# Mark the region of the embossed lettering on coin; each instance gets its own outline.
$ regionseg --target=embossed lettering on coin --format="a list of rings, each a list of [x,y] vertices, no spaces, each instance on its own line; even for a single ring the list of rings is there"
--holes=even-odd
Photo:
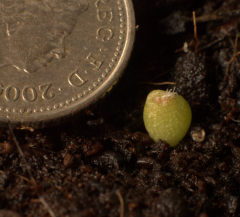
[[[135,25],[131,0],[0,0],[0,99],[0,124],[11,122],[17,126],[21,125],[39,128],[44,127],[46,123],[54,124],[54,120],[59,120],[70,116],[86,108],[95,102],[105,94],[120,76],[127,62],[133,44]]]

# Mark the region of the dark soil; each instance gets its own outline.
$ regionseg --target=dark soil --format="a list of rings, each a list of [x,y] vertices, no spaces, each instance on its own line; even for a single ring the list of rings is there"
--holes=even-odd
[[[64,125],[58,127],[31,132],[26,130],[14,130],[18,142],[22,150],[35,182],[29,177],[28,168],[16,147],[11,129],[0,129],[0,216],[9,217],[37,217],[41,216],[98,217],[104,216],[123,217],[120,213],[124,211],[124,216],[133,217],[216,217],[229,217],[240,216],[240,61],[240,57],[232,58],[240,49],[235,41],[240,23],[240,0],[150,0],[133,0],[138,28],[134,50],[126,72],[114,90],[96,108],[86,111],[86,114]],[[184,96],[191,106],[193,114],[192,124],[188,133],[178,146],[170,148],[168,144],[162,141],[155,143],[149,138],[144,127],[142,117],[143,107],[147,94],[154,89],[171,89],[175,86],[156,86],[145,83],[150,82],[158,83],[167,81],[177,83],[176,90],[180,95]],[[196,10],[199,45],[194,37],[192,14]],[[185,41],[188,45],[188,52],[184,52],[182,48]],[[123,198],[124,210],[121,204]]]

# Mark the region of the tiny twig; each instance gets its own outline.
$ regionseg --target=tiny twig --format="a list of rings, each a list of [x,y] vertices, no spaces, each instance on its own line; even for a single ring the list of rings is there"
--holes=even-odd
[[[121,194],[119,190],[117,190],[116,193],[119,199],[120,203],[120,217],[124,217],[124,202]]]
[[[202,47],[198,49],[198,53],[199,52],[212,46],[213,45],[218,43],[222,41],[225,37],[218,39],[213,41]]]
[[[13,173],[13,175],[14,175],[21,178],[26,181],[28,182],[32,182],[30,180],[20,175]],[[0,169],[0,173],[3,174],[5,172],[1,170]]]
[[[228,64],[225,77],[224,76],[224,80],[226,80],[228,76],[230,68],[231,63],[233,62],[237,55],[238,56],[240,53],[240,51],[236,53],[231,59],[228,63]]]
[[[199,22],[207,22],[211,21],[216,20],[224,19],[224,16],[220,16],[215,14],[212,14],[208,15],[204,15],[196,18],[196,21]]]
[[[197,36],[197,27],[196,20],[195,11],[193,11],[193,17],[194,31],[194,36],[197,43],[195,47],[195,53],[199,52],[198,51],[199,44],[199,40]]]
[[[239,123],[240,123],[240,120],[236,120],[232,118],[231,119],[231,120],[236,122]]]
[[[172,69],[173,68],[169,69],[162,73],[152,79],[152,80],[156,80],[158,78],[171,71]]]
[[[28,182],[32,182],[30,180],[20,175],[14,173],[15,176],[19,177]]]
[[[41,148],[40,150],[41,150],[51,153],[56,154],[58,152],[54,152],[46,149]]]
[[[226,81],[229,74],[230,68],[231,63],[232,63],[237,56],[240,55],[240,50],[238,53],[237,50],[238,40],[238,36],[237,34],[235,42],[234,55],[233,56],[228,63],[225,76],[224,79]]]
[[[21,148],[20,147],[15,135],[11,126],[9,122],[8,126],[9,124],[9,128],[16,146],[17,146],[18,151],[20,154],[22,158],[27,169],[27,171],[31,180],[34,185],[37,185],[32,175],[31,170],[29,166],[30,165],[28,165],[23,153]]]
[[[36,186],[37,186],[37,184],[31,172],[30,166],[27,163],[26,159],[18,142],[14,133],[10,122],[8,123],[9,129],[13,137],[14,142],[17,147],[18,150],[23,160],[32,183]],[[45,208],[48,212],[51,217],[56,217],[56,216],[52,210],[46,202],[42,196],[39,192],[40,191],[37,191],[38,197],[41,202]],[[9,116],[8,118],[10,119]]]
[[[239,35],[237,34],[236,36],[234,50],[234,55],[236,55],[238,43],[238,39]],[[236,61],[238,64],[237,58]]]
[[[238,43],[238,35],[236,35],[235,43],[234,50],[234,55],[236,55]]]

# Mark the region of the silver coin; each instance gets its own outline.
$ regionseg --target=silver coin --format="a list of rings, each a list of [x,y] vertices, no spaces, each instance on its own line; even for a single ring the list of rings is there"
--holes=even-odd
[[[0,5],[1,10],[0,57],[0,116],[2,125],[10,122],[15,126],[22,126],[38,128],[57,123],[63,119],[72,115],[86,108],[98,100],[114,83],[120,76],[129,58],[134,40],[135,24],[133,8],[130,0],[16,0],[3,0]]]

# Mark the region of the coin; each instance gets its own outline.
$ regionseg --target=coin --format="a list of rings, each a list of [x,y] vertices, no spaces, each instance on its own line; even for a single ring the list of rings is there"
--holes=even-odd
[[[121,75],[129,58],[133,45],[135,29],[135,22],[132,4],[130,0],[31,0],[23,0],[13,1],[5,0],[0,3],[1,11],[0,56],[0,116],[2,126],[10,121],[13,126],[20,126],[40,128],[58,123],[62,120],[81,111],[97,101],[114,83]]]

